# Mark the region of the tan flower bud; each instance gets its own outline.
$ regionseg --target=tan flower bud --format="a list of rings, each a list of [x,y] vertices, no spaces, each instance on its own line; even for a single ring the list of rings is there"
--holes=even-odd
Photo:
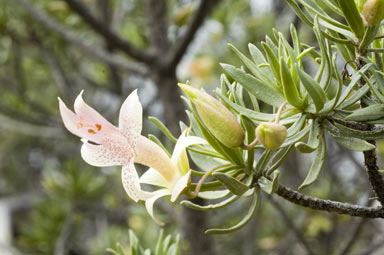
[[[232,148],[241,146],[245,137],[244,132],[233,113],[228,110],[225,106],[212,96],[205,92],[184,84],[179,84],[179,86],[189,97],[195,106],[198,114],[210,132],[222,143],[228,147]]]
[[[283,143],[287,136],[287,131],[286,127],[280,124],[267,122],[265,123],[261,123],[256,129],[256,136],[261,143],[267,148],[273,150],[274,150],[280,147]]]

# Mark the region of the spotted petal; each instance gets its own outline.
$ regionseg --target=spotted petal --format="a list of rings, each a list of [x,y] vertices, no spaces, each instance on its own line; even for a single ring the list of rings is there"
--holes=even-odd
[[[122,183],[124,188],[126,192],[130,198],[137,202],[140,200],[146,200],[152,197],[154,193],[147,192],[142,190],[140,186],[139,179],[138,175],[134,166],[133,160],[131,160],[127,165],[123,166],[122,171]]]
[[[130,161],[130,159],[134,157],[133,151],[126,147],[121,147],[117,146],[113,147],[104,145],[105,144],[99,145],[89,144],[86,140],[82,139],[83,144],[81,148],[81,155],[84,160],[89,164],[95,166],[102,167],[106,166],[123,165],[127,165]]]
[[[142,106],[140,102],[137,94],[137,90],[134,90],[127,98],[122,105],[120,109],[119,120],[119,129],[128,139],[132,139],[136,140],[140,134],[142,129]]]
[[[149,214],[159,225],[164,226],[164,223],[157,219],[154,215],[153,210],[153,206],[156,200],[164,196],[169,195],[170,195],[170,193],[169,191],[165,189],[163,189],[153,192],[153,196],[145,201],[145,204],[147,211]]]

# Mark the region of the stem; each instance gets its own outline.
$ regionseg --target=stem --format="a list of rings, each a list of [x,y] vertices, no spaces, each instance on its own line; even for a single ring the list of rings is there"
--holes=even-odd
[[[277,124],[279,123],[281,115],[283,111],[283,110],[288,103],[286,100],[284,103],[282,103],[278,110],[278,112],[276,114],[276,118],[274,122]]]
[[[248,145],[243,144],[241,147],[242,149],[246,150],[250,150],[254,148],[258,143],[259,141],[257,137],[256,137],[254,141],[253,141]]]

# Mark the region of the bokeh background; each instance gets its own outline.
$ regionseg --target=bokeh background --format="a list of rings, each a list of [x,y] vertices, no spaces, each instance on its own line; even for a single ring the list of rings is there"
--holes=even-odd
[[[107,254],[106,249],[119,242],[124,248],[129,245],[128,229],[133,229],[143,246],[153,249],[160,229],[148,216],[142,203],[137,204],[128,199],[121,186],[120,167],[97,168],[87,165],[80,157],[80,141],[64,129],[59,115],[57,97],[61,98],[70,106],[80,91],[84,90],[84,99],[115,124],[120,105],[129,93],[137,88],[144,110],[144,118],[155,116],[165,122],[176,137],[179,133],[179,121],[185,121],[185,106],[180,98],[181,93],[176,85],[177,81],[190,81],[192,85],[210,90],[218,86],[221,69],[219,63],[224,62],[239,66],[240,62],[227,46],[229,42],[245,53],[249,42],[259,45],[266,35],[273,36],[273,27],[287,36],[291,23],[296,26],[304,43],[314,44],[314,36],[311,30],[300,22],[284,0],[45,0],[0,0],[0,255],[60,255]],[[238,201],[228,208],[212,212],[196,212],[164,200],[157,201],[155,211],[167,224],[164,229],[166,234],[181,234],[181,254],[199,255],[228,254],[367,254],[384,254],[380,249],[384,245],[383,226],[380,220],[355,219],[350,217],[313,211],[295,206],[276,197],[264,196],[254,220],[243,229],[235,233],[222,236],[206,236],[203,231],[210,227],[225,226],[237,221],[245,212],[248,201]],[[323,198],[369,204],[372,195],[362,164],[362,155],[345,150],[331,143],[321,180],[305,193]],[[283,183],[296,189],[304,178],[312,159],[293,152],[281,169]],[[174,145],[165,139],[151,122],[145,120],[142,134],[155,134],[170,148]]]

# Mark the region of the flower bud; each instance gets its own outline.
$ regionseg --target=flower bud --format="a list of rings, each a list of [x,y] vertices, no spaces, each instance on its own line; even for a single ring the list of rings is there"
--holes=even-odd
[[[384,18],[384,0],[367,0],[363,7],[361,14],[365,24],[369,26],[374,26],[380,23]]]
[[[357,8],[360,13],[361,13],[364,5],[366,1],[367,0],[355,0],[355,3]]]
[[[232,148],[241,146],[245,137],[244,132],[233,113],[230,112],[225,106],[212,96],[205,92],[184,84],[178,84],[181,89],[187,94],[195,106],[198,114],[201,119],[204,123],[210,132],[222,143],[226,146]]]
[[[287,136],[287,130],[285,126],[275,123],[268,122],[264,123],[261,123],[256,129],[256,136],[261,143],[267,148],[273,150],[274,150],[280,147],[283,143]]]

